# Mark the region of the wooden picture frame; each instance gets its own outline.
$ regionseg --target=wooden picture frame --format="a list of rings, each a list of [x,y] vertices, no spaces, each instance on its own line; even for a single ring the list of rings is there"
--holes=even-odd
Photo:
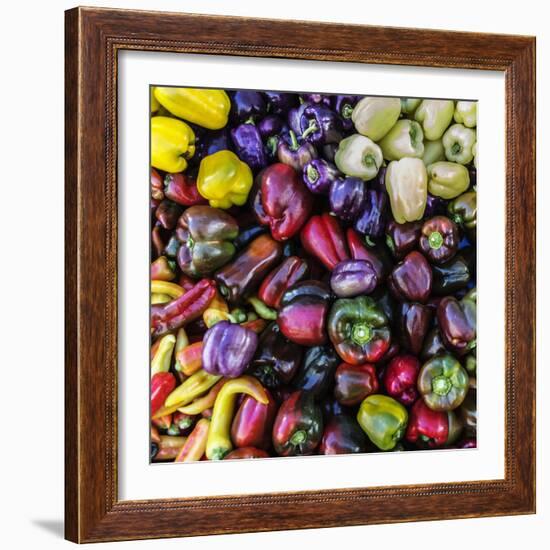
[[[88,542],[351,525],[535,513],[535,41],[535,37],[305,22],[87,8],[76,8],[66,12],[66,271],[66,365],[65,390],[66,484],[65,525],[67,539],[76,542]],[[128,49],[203,54],[214,54],[414,66],[464,68],[504,72],[506,91],[506,342],[505,479],[499,480],[269,494],[166,500],[118,501],[117,488],[117,52]]]

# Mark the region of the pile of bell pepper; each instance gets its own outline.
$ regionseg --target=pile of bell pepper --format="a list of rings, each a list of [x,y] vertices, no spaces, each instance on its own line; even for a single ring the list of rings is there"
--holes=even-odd
[[[211,460],[476,447],[476,147],[477,103],[468,101],[165,87],[151,89],[151,384],[151,460],[155,462]]]

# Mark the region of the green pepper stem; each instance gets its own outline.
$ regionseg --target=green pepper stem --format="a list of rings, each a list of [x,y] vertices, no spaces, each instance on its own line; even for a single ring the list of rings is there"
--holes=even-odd
[[[352,333],[351,337],[352,341],[359,345],[363,345],[367,343],[371,340],[372,336],[372,330],[370,326],[364,323],[360,323],[354,325],[352,329]]]
[[[229,452],[221,448],[217,448],[213,450],[212,455],[212,460],[222,460],[227,453]]]
[[[462,148],[461,144],[458,142],[454,142],[451,148],[451,153],[454,155],[456,155],[461,152]]]
[[[275,154],[277,147],[278,141],[278,137],[276,136],[272,136],[267,139],[266,146],[268,150],[270,155],[272,156]]]
[[[390,250],[391,252],[395,254],[395,244],[391,236],[390,235],[386,235],[386,244]]]
[[[317,169],[312,165],[308,163],[306,170],[307,178],[311,183],[315,183],[319,178],[319,173]]]
[[[291,437],[289,441],[291,445],[296,446],[300,444],[305,442],[307,438],[307,434],[306,431],[302,430],[297,430]]]
[[[277,314],[276,310],[270,308],[262,301],[256,297],[251,297],[247,300],[253,307],[257,314],[262,318],[266,320],[277,320]]]
[[[440,249],[443,244],[443,237],[439,231],[435,231],[430,234],[428,238],[429,247],[435,250]]]
[[[296,134],[291,130],[289,130],[289,136],[291,141],[290,148],[293,152],[294,151],[298,150],[299,146],[296,136]]]
[[[374,247],[376,243],[371,239],[369,235],[366,235],[365,237],[365,241],[368,246],[370,247]]]
[[[352,105],[345,103],[341,110],[341,116],[346,119],[352,118],[351,117],[354,109]]]
[[[316,119],[310,119],[309,125],[307,129],[303,132],[301,137],[304,139],[311,134],[315,132],[319,129],[315,120]]]
[[[436,395],[443,396],[447,395],[451,389],[452,385],[450,381],[447,377],[441,375],[433,378],[432,383],[432,390]]]
[[[378,169],[378,165],[377,165],[375,156],[371,153],[367,153],[363,158],[363,163],[369,168],[374,167]]]

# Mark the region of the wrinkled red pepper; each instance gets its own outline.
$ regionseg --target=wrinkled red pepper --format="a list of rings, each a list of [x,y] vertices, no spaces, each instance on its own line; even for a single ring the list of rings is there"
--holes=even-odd
[[[342,229],[336,217],[326,213],[320,215],[312,216],[303,228],[301,232],[301,241],[303,246],[307,252],[316,257],[331,271],[339,262],[349,259],[349,253],[344,234]]]
[[[207,279],[202,279],[192,288],[178,298],[158,307],[153,307],[151,313],[151,320],[153,332],[153,336],[159,336],[178,328],[200,317],[214,297],[216,292],[216,286],[214,281]]]
[[[308,272],[308,265],[306,261],[296,256],[289,256],[281,265],[276,268],[265,278],[260,287],[258,292],[258,296],[268,307],[279,308],[282,297],[287,289],[299,281],[305,278]]]

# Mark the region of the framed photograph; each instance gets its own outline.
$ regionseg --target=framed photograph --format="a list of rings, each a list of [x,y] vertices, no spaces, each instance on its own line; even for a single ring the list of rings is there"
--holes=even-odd
[[[535,513],[535,41],[534,37],[75,7],[66,16],[66,537],[75,543]]]

